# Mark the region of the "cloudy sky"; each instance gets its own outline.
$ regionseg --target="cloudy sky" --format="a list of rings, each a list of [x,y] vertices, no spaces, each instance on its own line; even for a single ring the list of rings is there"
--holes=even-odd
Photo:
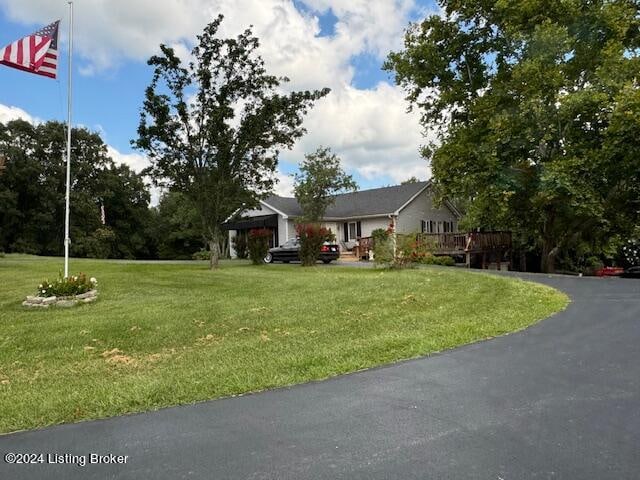
[[[142,96],[152,74],[145,60],[157,51],[160,42],[175,46],[177,53],[189,51],[196,35],[220,12],[225,15],[221,34],[233,36],[251,24],[262,43],[260,51],[271,73],[291,78],[288,88],[299,89],[331,88],[332,92],[318,103],[304,122],[309,134],[299,140],[295,148],[281,154],[278,193],[290,194],[292,173],[305,153],[313,151],[320,145],[330,146],[343,160],[345,168],[355,177],[362,188],[393,184],[413,176],[424,179],[429,176],[427,165],[418,152],[419,146],[425,143],[416,114],[408,114],[402,92],[380,66],[389,51],[401,49],[403,31],[409,21],[415,21],[438,10],[433,0],[151,0],[75,0],[74,5],[75,24],[74,89],[74,122],[101,133],[115,161],[127,163],[137,170],[145,166],[145,156],[132,150],[129,143],[135,136]],[[59,80],[53,80],[0,66],[0,122],[19,117],[34,121],[66,118],[66,61],[63,57]],[[0,44],[5,45],[38,29],[56,19],[62,19],[62,46],[66,49],[68,7],[64,0],[0,0]]]

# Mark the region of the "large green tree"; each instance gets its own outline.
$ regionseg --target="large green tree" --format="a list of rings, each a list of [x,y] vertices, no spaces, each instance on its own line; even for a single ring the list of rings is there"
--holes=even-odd
[[[541,257],[541,270],[552,271],[558,258],[573,264],[588,253],[605,254],[640,221],[640,157],[637,153],[640,140],[640,42],[638,1],[628,0],[442,0],[442,15],[434,15],[407,29],[404,50],[390,54],[385,68],[395,72],[397,83],[406,89],[411,106],[421,111],[423,127],[439,131],[438,144],[425,146],[422,153],[431,161],[437,187],[443,195],[465,199],[466,215],[463,224],[470,228],[510,229],[520,250],[536,252]]]
[[[198,213],[192,203],[184,194],[177,192],[166,192],[161,198],[157,208],[156,229],[156,237],[158,241],[157,251],[160,259],[191,259],[193,254],[201,250],[205,245],[201,229],[201,224]]]
[[[12,252],[21,252],[45,255],[60,255],[62,251],[64,223],[65,165],[63,160],[66,147],[65,125],[55,122],[33,125],[20,119],[0,125],[0,156],[5,157],[5,169],[0,178],[0,249]],[[131,258],[153,256],[148,247],[147,231],[150,219],[148,191],[142,177],[125,166],[117,166],[108,156],[106,146],[98,135],[82,128],[74,128],[72,132],[71,249],[71,255],[78,256]],[[101,220],[101,205],[106,212],[105,225]]]
[[[137,139],[134,144],[146,153],[152,163],[149,172],[157,182],[183,193],[193,202],[200,216],[203,232],[210,246],[212,269],[218,264],[220,239],[223,234],[222,224],[239,209],[253,206],[273,188],[279,150],[292,147],[296,139],[304,133],[302,118],[315,101],[328,94],[329,90],[282,93],[281,85],[288,80],[267,74],[263,61],[257,53],[259,42],[249,29],[234,38],[218,38],[217,33],[223,17],[219,16],[205,28],[192,52],[193,60],[185,65],[168,46],[161,45],[162,55],[152,57],[148,62],[154,69],[153,79],[146,92]]]
[[[340,158],[327,147],[319,147],[315,152],[306,155],[299,167],[300,173],[294,174],[294,193],[303,211],[303,221],[316,222],[322,220],[328,207],[334,203],[336,194],[348,191],[355,191],[358,187],[352,176],[345,173],[342,167]]]

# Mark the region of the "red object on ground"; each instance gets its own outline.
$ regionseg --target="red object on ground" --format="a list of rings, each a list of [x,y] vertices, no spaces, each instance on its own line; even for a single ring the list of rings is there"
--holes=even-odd
[[[596,275],[599,277],[612,276],[620,276],[624,271],[624,269],[620,267],[604,267],[596,271]]]

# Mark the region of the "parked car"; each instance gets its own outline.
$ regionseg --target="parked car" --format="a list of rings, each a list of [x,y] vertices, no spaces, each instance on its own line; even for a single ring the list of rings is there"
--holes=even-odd
[[[624,278],[640,278],[640,266],[635,266],[627,269],[623,272],[621,276]]]
[[[619,267],[610,267],[606,266],[599,269],[595,272],[596,276],[601,277],[621,276],[623,274],[624,270],[623,268]]]
[[[298,239],[292,239],[277,247],[271,248],[264,260],[267,263],[271,263],[275,261],[281,261],[284,263],[288,263],[292,261],[299,261],[300,243]],[[327,264],[334,260],[338,259],[340,254],[338,244],[325,243],[322,247],[319,259],[323,262]]]

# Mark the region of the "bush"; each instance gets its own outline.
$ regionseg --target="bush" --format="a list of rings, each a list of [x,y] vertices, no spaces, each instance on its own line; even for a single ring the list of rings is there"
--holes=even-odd
[[[237,258],[242,259],[246,259],[249,253],[248,250],[247,236],[243,233],[235,235],[232,240],[232,244],[236,254]]]
[[[296,224],[296,232],[300,240],[300,247],[299,256],[303,266],[314,266],[320,255],[322,246],[324,242],[331,241],[335,238],[331,230],[324,227],[316,223]]]
[[[210,260],[210,253],[207,249],[202,249],[192,254],[192,259],[195,260]]]
[[[271,230],[263,228],[259,229],[253,229],[249,231],[248,246],[249,256],[255,266],[263,263],[269,249],[269,240],[272,236]]]
[[[64,278],[61,273],[55,282],[50,282],[46,278],[38,287],[38,296],[45,297],[52,297],[50,296],[63,297],[77,295],[85,293],[97,287],[97,280],[94,278],[87,279],[86,274],[80,273],[76,276],[71,276]]]
[[[629,239],[622,248],[622,256],[625,264],[630,267],[635,266],[640,266],[640,239]]]
[[[604,263],[599,257],[595,256],[591,256],[586,259],[585,263],[584,274],[587,275],[596,275],[596,272],[604,267]]]
[[[392,233],[393,231],[391,227],[387,229],[376,229],[372,231],[374,263],[381,265],[390,266],[394,261],[393,248]]]
[[[424,257],[420,263],[427,265],[455,266],[455,261],[452,257],[448,256],[438,256],[431,255]]]

